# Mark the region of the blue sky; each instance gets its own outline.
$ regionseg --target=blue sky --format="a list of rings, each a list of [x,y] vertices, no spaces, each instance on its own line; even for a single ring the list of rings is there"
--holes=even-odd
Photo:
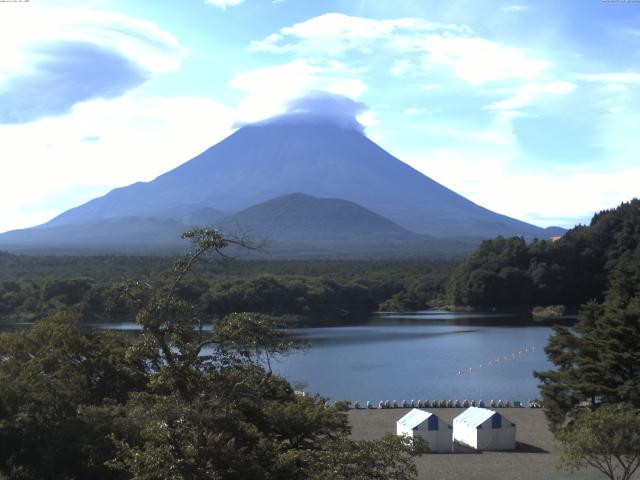
[[[116,187],[150,179],[178,165],[230,134],[237,125],[284,113],[293,100],[320,91],[346,96],[365,105],[358,117],[370,138],[406,163],[483,206],[542,226],[585,223],[596,210],[611,207],[640,194],[640,2],[585,0],[546,1],[308,0],[196,0],[140,2],[108,0],[0,2],[0,155],[4,172],[0,178],[0,231],[31,226]]]

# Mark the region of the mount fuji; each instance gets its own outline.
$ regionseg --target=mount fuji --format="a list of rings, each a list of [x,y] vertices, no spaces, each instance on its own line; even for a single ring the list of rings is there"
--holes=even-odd
[[[296,243],[331,254],[342,247],[348,235],[352,247],[360,241],[363,250],[379,251],[383,244],[400,253],[403,243],[410,244],[412,253],[419,251],[421,242],[430,245],[428,253],[438,254],[438,245],[477,244],[480,239],[501,235],[545,238],[560,234],[564,230],[554,227],[545,229],[483,208],[407,165],[371,141],[357,123],[346,123],[326,115],[296,112],[241,127],[236,132],[189,161],[149,182],[140,182],[120,188],[65,212],[37,227],[0,234],[0,248],[9,250],[66,249],[125,251],[178,246],[177,233],[194,225],[212,225],[224,229],[232,225],[266,236],[295,250]]]

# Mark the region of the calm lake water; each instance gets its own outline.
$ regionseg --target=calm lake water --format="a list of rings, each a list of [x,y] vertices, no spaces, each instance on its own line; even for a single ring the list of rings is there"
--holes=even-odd
[[[296,329],[292,334],[308,347],[280,358],[272,365],[275,371],[310,393],[317,393],[335,400],[345,399],[364,403],[368,400],[376,403],[380,400],[451,400],[459,399],[527,401],[540,396],[532,371],[552,369],[543,350],[552,331],[550,327],[534,323],[527,318],[501,314],[426,311],[405,314],[391,313],[376,314],[367,319],[355,322],[343,319],[325,322],[320,326]],[[130,323],[96,325],[92,327],[135,331],[140,326]]]
[[[429,311],[407,314],[390,313],[375,315],[367,322],[350,325],[305,328],[296,331],[296,336],[310,347],[280,359],[273,368],[294,383],[302,383],[306,392],[320,393],[333,399],[341,399],[376,402],[380,400],[447,399],[519,400],[524,402],[540,396],[532,371],[552,369],[543,350],[552,331],[548,326],[542,326],[515,316],[469,313],[457,313]],[[521,322],[519,326],[505,326],[517,322]]]

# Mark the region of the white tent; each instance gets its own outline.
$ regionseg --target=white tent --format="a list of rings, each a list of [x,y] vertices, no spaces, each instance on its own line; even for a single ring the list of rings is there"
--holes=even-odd
[[[453,436],[454,440],[478,450],[512,450],[516,448],[516,426],[505,418],[499,413],[484,408],[470,407],[453,419]]]
[[[438,417],[433,413],[413,408],[410,412],[397,421],[397,435],[406,435],[413,437],[418,435],[425,439],[431,452],[452,452],[452,427],[445,422],[440,421]]]

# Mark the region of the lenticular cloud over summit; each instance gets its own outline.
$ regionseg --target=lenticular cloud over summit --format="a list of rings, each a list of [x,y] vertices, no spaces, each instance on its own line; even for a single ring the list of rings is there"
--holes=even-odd
[[[283,124],[292,123],[329,121],[342,128],[354,130],[362,134],[366,133],[364,127],[357,119],[358,115],[368,110],[367,105],[345,96],[321,91],[313,91],[302,97],[292,100],[287,104],[285,113],[254,123],[253,125]]]

